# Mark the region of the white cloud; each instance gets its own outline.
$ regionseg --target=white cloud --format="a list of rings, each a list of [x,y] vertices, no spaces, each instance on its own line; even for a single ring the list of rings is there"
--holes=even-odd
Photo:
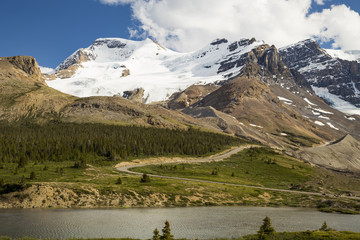
[[[313,0],[319,5],[324,5],[324,1],[326,0]]]
[[[360,16],[358,12],[353,11],[348,7],[344,5],[335,6],[333,5],[330,9],[326,9],[319,13],[315,13],[310,16],[309,19],[310,22],[314,22],[321,30],[316,36],[322,41],[327,42],[333,40],[334,42],[332,48],[341,48],[347,50],[360,49],[360,41],[357,40],[360,39]]]
[[[140,24],[137,29],[129,29],[132,37],[137,36],[141,37],[150,36],[168,47],[181,51],[191,51],[199,48],[216,38],[222,38],[237,39],[254,37],[279,47],[312,37],[316,38],[323,42],[334,41],[333,46],[345,49],[360,49],[360,41],[356,40],[360,38],[360,15],[344,5],[333,6],[318,13],[309,14],[312,0],[208,0],[99,0],[103,3],[110,4],[132,4],[133,16]],[[313,0],[318,4],[323,4],[325,0]]]
[[[52,68],[45,67],[39,66],[41,73],[46,74],[51,74],[55,73],[55,70]]]

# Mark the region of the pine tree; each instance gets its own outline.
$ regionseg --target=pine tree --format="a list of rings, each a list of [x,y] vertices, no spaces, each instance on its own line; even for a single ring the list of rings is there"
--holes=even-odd
[[[144,173],[142,176],[141,180],[139,181],[142,183],[146,183],[150,182],[150,177],[146,174]]]
[[[116,182],[116,184],[120,185],[121,183],[122,185],[122,181],[120,177],[119,176]]]
[[[153,234],[154,234],[152,240],[160,240],[160,237],[159,232],[157,228],[155,228],[155,231],[154,229]]]
[[[265,238],[269,235],[271,235],[276,232],[275,231],[271,224],[271,222],[270,218],[266,216],[263,221],[263,223],[258,232],[258,235],[259,239],[267,239]]]
[[[171,234],[170,225],[168,221],[166,219],[165,224],[165,225],[163,229],[162,230],[162,235],[160,236],[160,240],[174,240],[174,236],[172,235]]]
[[[36,179],[36,175],[34,171],[33,170],[30,174],[30,179],[32,180]]]
[[[322,226],[319,230],[322,231],[329,231],[329,229],[326,222],[325,220]]]

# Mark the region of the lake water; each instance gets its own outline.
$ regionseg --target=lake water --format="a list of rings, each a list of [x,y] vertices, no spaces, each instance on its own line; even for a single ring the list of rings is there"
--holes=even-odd
[[[170,222],[172,233],[176,238],[202,239],[239,237],[243,235],[256,233],[265,216],[269,216],[276,231],[291,231],[312,230],[320,228],[323,222],[327,221],[328,226],[337,230],[360,231],[360,215],[346,215],[323,213],[311,209],[291,208],[236,207],[194,207],[189,208],[113,209],[72,209],[68,210],[48,209],[6,209],[0,210],[0,236],[22,237],[53,238],[63,239],[68,238],[122,238],[126,237],[144,239],[152,238],[153,229],[158,228],[160,233],[166,219]]]

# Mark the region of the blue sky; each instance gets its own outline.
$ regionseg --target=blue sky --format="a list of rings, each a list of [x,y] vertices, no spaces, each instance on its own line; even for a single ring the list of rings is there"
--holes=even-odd
[[[196,11],[202,14],[209,13],[221,22],[224,14],[225,7],[222,13],[213,13],[214,9],[201,9],[208,7],[205,0],[191,0],[195,7],[187,9],[189,0],[166,0],[167,5],[158,0],[145,1],[141,0],[0,0],[0,15],[2,19],[0,23],[0,56],[29,55],[35,57],[42,66],[55,67],[77,49],[89,46],[96,38],[105,37],[111,37],[130,38],[129,28],[133,38],[153,37],[165,45],[174,49],[188,51],[204,45],[212,38],[218,34],[237,38],[248,37],[252,35],[267,42],[285,44],[312,35],[312,31],[307,31],[306,21],[303,32],[296,29],[296,33],[289,33],[293,38],[282,37],[280,40],[273,36],[275,32],[283,32],[289,30],[285,24],[282,29],[267,33],[265,29],[260,32],[254,32],[253,29],[257,29],[256,24],[262,24],[265,22],[255,22],[247,28],[247,22],[238,19],[239,25],[231,29],[231,24],[220,25],[218,30],[212,25],[200,24],[194,28],[195,18],[200,16]],[[352,15],[348,22],[355,25],[347,31],[351,32],[353,27],[355,34],[360,31],[360,27],[357,23],[360,4],[360,0],[317,0],[318,4],[312,0],[311,8],[301,19],[305,18],[315,12],[320,12],[324,9],[330,9],[332,5],[346,4],[350,9],[339,8],[332,11],[329,18],[327,14],[311,17],[311,23],[316,22],[313,32],[317,32],[320,27],[328,30],[327,21],[330,29],[337,17],[346,22],[347,16]],[[347,34],[343,28],[335,28],[318,35],[323,41],[322,45],[326,47],[332,47],[353,48],[359,46],[343,40],[347,38],[355,38],[354,32]],[[276,6],[270,5],[274,0],[268,0],[269,4],[261,11],[272,20],[271,13],[275,12],[285,16],[280,20],[286,23],[289,17],[284,9],[289,6],[285,1],[283,5]],[[294,15],[301,13],[304,3],[311,0],[289,0],[294,2],[299,9]],[[252,2],[255,9],[265,7],[254,5],[259,0],[240,0],[246,3]],[[280,23],[275,20],[274,25],[269,24],[268,29],[276,28]],[[333,45],[332,36],[339,36],[344,36],[336,40],[337,45]],[[241,9],[244,4],[238,6],[239,14],[245,15],[240,11],[248,11]],[[227,2],[237,2],[232,0],[219,1],[223,6]],[[223,22],[231,22],[228,16],[224,16]],[[200,15],[204,18],[204,23],[209,22],[206,15]],[[154,2],[153,7],[149,9],[149,2]],[[294,25],[298,22],[294,17]],[[228,26],[227,32],[222,30]],[[297,25],[293,28],[303,28]],[[234,18],[238,17],[235,11]],[[275,0],[281,2],[286,0]],[[216,5],[211,7],[216,9]]]
[[[131,11],[129,6],[114,6],[104,5],[92,0],[2,0],[0,2],[0,15],[2,19],[0,23],[0,56],[27,55],[36,57],[40,65],[55,67],[67,57],[79,48],[89,46],[96,38],[105,37],[118,37],[129,38],[128,27],[132,27]]]

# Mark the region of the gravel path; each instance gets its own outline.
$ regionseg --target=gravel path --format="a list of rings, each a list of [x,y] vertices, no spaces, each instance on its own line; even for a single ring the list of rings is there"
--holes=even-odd
[[[147,162],[146,160],[137,162],[124,162],[117,165],[116,168],[118,171],[130,174],[137,175],[143,175],[143,173],[133,171],[132,168],[152,165],[188,163],[198,163],[216,161],[221,161],[226,158],[243,150],[253,147],[257,147],[258,146],[248,145],[246,146],[242,146],[220,154],[213,156],[205,158],[185,159],[177,158],[173,159],[169,158],[160,158],[159,161],[153,161]],[[335,198],[344,198],[356,200],[360,200],[360,197],[344,196],[335,196],[327,194],[316,192],[309,192],[292,190],[272,188],[256,186],[240,184],[232,183],[220,182],[204,180],[178,177],[164,176],[163,175],[147,174],[148,176],[153,177],[167,179],[172,179],[177,180],[197,182],[206,183],[227,185],[232,186],[236,186],[248,188],[265,190],[270,191],[283,192],[295,194],[311,195],[316,196],[321,196]]]

